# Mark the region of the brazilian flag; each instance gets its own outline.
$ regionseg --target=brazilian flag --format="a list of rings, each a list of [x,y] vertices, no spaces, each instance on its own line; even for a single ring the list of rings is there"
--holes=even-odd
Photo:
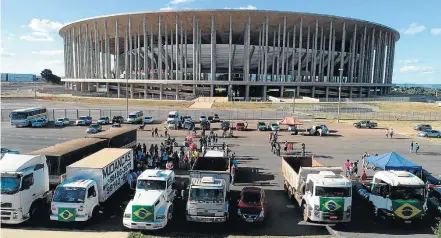
[[[58,221],[69,222],[75,221],[76,213],[76,209],[74,208],[58,208]]]
[[[392,203],[392,207],[395,215],[403,219],[407,219],[418,218],[422,215],[423,215],[423,206],[420,201],[416,200],[393,200]]]
[[[320,197],[320,211],[325,212],[343,212],[344,210],[344,198],[336,198]]]
[[[132,205],[132,220],[135,222],[149,222],[154,221],[154,206],[146,206],[136,205]]]

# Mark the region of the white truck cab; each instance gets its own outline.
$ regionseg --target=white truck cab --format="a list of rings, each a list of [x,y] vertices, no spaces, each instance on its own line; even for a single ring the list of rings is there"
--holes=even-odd
[[[187,204],[187,221],[199,222],[216,223],[225,222],[229,216],[229,202],[227,196],[227,191],[228,191],[225,179],[216,179],[212,177],[203,177],[201,178],[191,178]]]
[[[1,190],[0,209],[1,215],[0,219],[2,224],[18,224],[23,222],[34,216],[45,203],[50,199],[49,180],[48,166],[47,165],[45,156],[37,155],[6,154],[0,161],[0,167],[1,179],[0,186]]]
[[[308,216],[309,220],[320,222],[350,222],[351,218],[352,190],[352,182],[340,174],[337,174],[332,171],[321,171],[317,174],[308,174],[305,185],[305,192],[303,196],[302,208],[305,216]],[[304,216],[304,220],[307,220]]]
[[[374,207],[374,215],[385,219],[398,220],[404,220],[405,223],[410,223],[414,220],[421,219],[425,216],[426,210],[424,206],[426,195],[426,190],[425,183],[415,175],[406,171],[382,171],[376,172],[370,185],[370,189],[369,200]]]
[[[173,215],[173,201],[175,197],[174,183],[175,181],[175,173],[171,170],[159,170],[154,169],[145,171],[137,178],[136,191],[134,197],[128,204],[125,209],[123,220],[123,225],[129,229],[133,229],[156,230],[164,228]]]

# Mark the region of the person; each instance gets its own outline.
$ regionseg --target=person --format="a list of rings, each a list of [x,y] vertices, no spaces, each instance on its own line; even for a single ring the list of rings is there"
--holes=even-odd
[[[368,153],[367,152],[363,152],[365,153],[362,155],[362,165],[364,168],[365,164],[365,158],[368,157]]]
[[[185,168],[188,169],[188,156],[186,155],[185,154],[183,160]]]
[[[386,138],[388,138],[389,134],[389,129],[386,129]]]
[[[359,161],[358,160],[353,162],[352,174],[356,176],[357,178],[358,176],[358,165]]]
[[[418,144],[419,143],[415,143],[415,154],[418,154],[419,148],[420,148]]]
[[[361,175],[360,180],[363,181],[367,180],[367,176],[366,169],[363,169],[363,171]]]
[[[392,127],[390,130],[390,139],[392,139],[394,134],[394,131]]]
[[[349,173],[349,177],[347,178],[352,179],[353,173],[353,169],[354,165],[353,162],[351,162],[348,169]]]
[[[236,168],[237,167],[233,166],[231,168],[231,184],[234,185],[235,185],[235,178],[236,172]]]
[[[288,143],[289,142],[285,141],[284,146],[284,151],[286,154],[288,147]]]
[[[143,146],[142,151],[144,154],[147,153],[147,147],[145,143],[143,143]]]
[[[154,129],[150,130],[152,131],[151,134],[153,138],[154,136]]]
[[[158,133],[158,129],[157,126],[154,130],[154,133],[156,137],[159,137]]]
[[[293,150],[293,144],[292,143],[288,143],[288,144],[287,148],[288,146],[287,151],[290,152]]]
[[[218,134],[216,132],[215,137],[215,143],[218,143]]]
[[[277,156],[280,156],[281,147],[279,143],[276,143],[276,145],[277,149],[276,147]]]
[[[410,153],[412,153],[413,152],[414,142],[412,141],[410,145]]]
[[[301,148],[302,146],[302,156],[305,156],[305,143],[302,143]]]
[[[346,177],[349,177],[350,175],[350,160],[347,160],[344,164],[344,166],[346,170]]]
[[[269,142],[272,142],[273,137],[273,133],[271,131],[269,134]]]
[[[164,136],[167,137],[168,135],[168,128],[166,127],[164,127]]]
[[[136,178],[134,178],[132,173],[133,171],[134,170],[130,170],[127,176],[128,176],[128,184],[131,190],[132,188],[133,190],[134,181],[136,181]]]
[[[225,144],[225,140],[222,144],[222,150],[225,150],[226,142]]]
[[[173,168],[174,166],[172,161],[168,161],[166,164],[166,169],[169,170],[173,170]]]
[[[147,164],[149,169],[153,168],[153,158],[150,156],[148,156],[147,160]]]
[[[248,126],[248,122],[246,120],[245,125],[245,130],[247,130]]]

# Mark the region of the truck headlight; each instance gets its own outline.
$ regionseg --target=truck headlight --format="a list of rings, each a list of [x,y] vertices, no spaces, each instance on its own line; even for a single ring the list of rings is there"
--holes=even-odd
[[[166,217],[166,215],[164,214],[160,215],[156,215],[156,219],[159,220],[164,220]]]
[[[78,208],[77,209],[78,213],[79,212],[83,211],[83,207],[82,206]]]
[[[17,219],[18,217],[18,213],[17,212],[13,212],[12,215],[12,219]]]
[[[51,206],[51,211],[54,213],[56,213],[57,209],[55,206]]]
[[[190,208],[189,211],[190,216],[191,215],[196,214],[196,209],[194,208]]]
[[[348,206],[346,211],[349,213],[351,212],[351,206]]]
[[[124,213],[124,218],[129,218],[130,219],[131,218],[131,214],[129,213]]]
[[[240,217],[241,213],[241,210],[239,208],[237,213]]]
[[[264,216],[264,210],[262,210],[259,215],[260,218],[263,218]]]

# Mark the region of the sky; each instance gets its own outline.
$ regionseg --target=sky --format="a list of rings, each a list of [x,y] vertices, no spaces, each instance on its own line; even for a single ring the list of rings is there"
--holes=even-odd
[[[393,83],[441,84],[441,0],[426,0],[419,2],[412,0],[273,0],[151,0],[39,0],[0,0],[1,8],[0,71],[7,73],[32,73],[39,74],[43,69],[48,68],[58,75],[64,77],[63,54],[63,42],[57,31],[65,24],[85,18],[127,12],[154,11],[181,9],[223,9],[227,8],[288,11],[317,13],[348,17],[380,23],[393,28],[400,32],[400,39],[396,45],[393,79]]]

